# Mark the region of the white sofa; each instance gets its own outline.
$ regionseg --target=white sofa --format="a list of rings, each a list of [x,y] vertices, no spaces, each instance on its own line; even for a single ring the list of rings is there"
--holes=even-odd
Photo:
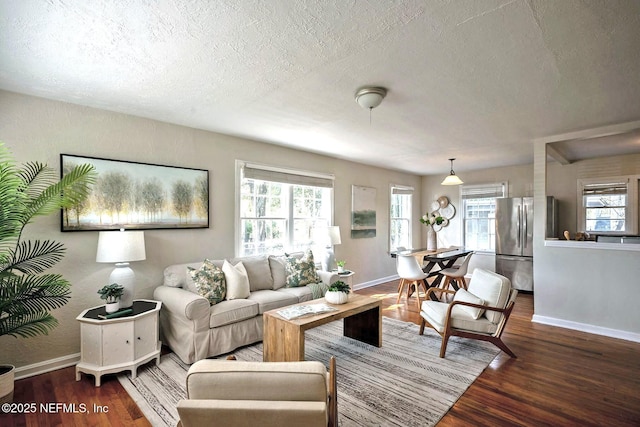
[[[186,363],[192,363],[205,358],[230,352],[239,347],[261,341],[263,336],[263,327],[262,314],[267,311],[289,305],[322,297],[329,285],[339,279],[338,274],[317,270],[320,283],[297,287],[286,287],[285,256],[267,256],[240,257],[228,261],[234,265],[241,261],[246,269],[250,287],[250,295],[245,299],[224,300],[212,306],[207,299],[199,295],[194,283],[188,272],[188,267],[199,269],[204,262],[171,265],[164,270],[164,283],[154,290],[154,299],[163,302],[160,314],[160,332],[162,342],[167,345]],[[213,264],[221,268],[225,260],[210,260]]]

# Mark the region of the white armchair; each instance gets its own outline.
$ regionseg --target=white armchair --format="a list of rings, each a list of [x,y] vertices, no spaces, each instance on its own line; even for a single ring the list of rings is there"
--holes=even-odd
[[[511,283],[509,279],[490,271],[481,269],[475,269],[467,290],[462,288],[455,292],[447,289],[430,288],[427,294],[426,301],[422,302],[420,314],[421,320],[419,333],[423,335],[426,324],[438,332],[442,338],[440,357],[444,358],[449,337],[457,336],[491,342],[513,358],[517,357],[500,338],[512,311],[518,291],[511,288]],[[432,293],[445,293],[455,295],[451,303],[430,300]]]

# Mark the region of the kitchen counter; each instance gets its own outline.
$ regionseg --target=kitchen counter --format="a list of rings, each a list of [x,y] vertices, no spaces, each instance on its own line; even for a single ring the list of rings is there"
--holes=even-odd
[[[544,247],[560,247],[578,249],[614,250],[623,251],[630,251],[640,252],[640,244],[605,243],[604,242],[586,241],[562,240],[544,240]]]

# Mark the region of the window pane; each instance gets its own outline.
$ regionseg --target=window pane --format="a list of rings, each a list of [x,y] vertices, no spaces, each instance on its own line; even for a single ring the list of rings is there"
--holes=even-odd
[[[249,179],[244,178],[241,185],[242,190],[240,207],[241,233],[241,240],[240,256],[259,254],[288,252],[306,249],[311,246],[311,230],[316,227],[330,225],[332,209],[332,189],[323,187],[312,187]]]
[[[585,209],[586,227],[586,231],[592,232],[596,231],[607,232],[623,232],[626,228],[625,220],[627,199],[626,194],[614,194],[610,195],[602,194],[596,194],[594,195],[584,195],[583,200]]]
[[[485,197],[489,194],[495,194],[495,189],[500,188],[503,192],[506,185],[489,184],[486,191],[480,186],[472,186],[473,194],[469,190],[462,201],[463,206],[464,242],[464,246],[470,250],[495,252],[495,197]],[[481,197],[474,198],[474,194],[480,194]]]
[[[400,246],[405,247],[411,247],[411,222],[412,218],[411,214],[412,194],[394,194],[392,192],[390,200],[391,200],[390,209],[390,249],[393,250]]]

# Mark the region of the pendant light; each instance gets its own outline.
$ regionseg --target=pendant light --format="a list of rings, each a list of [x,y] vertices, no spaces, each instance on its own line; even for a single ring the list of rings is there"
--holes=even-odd
[[[457,176],[456,175],[453,169],[453,162],[456,158],[450,158],[451,166],[450,174],[442,181],[441,185],[459,185],[463,184],[463,181]]]

